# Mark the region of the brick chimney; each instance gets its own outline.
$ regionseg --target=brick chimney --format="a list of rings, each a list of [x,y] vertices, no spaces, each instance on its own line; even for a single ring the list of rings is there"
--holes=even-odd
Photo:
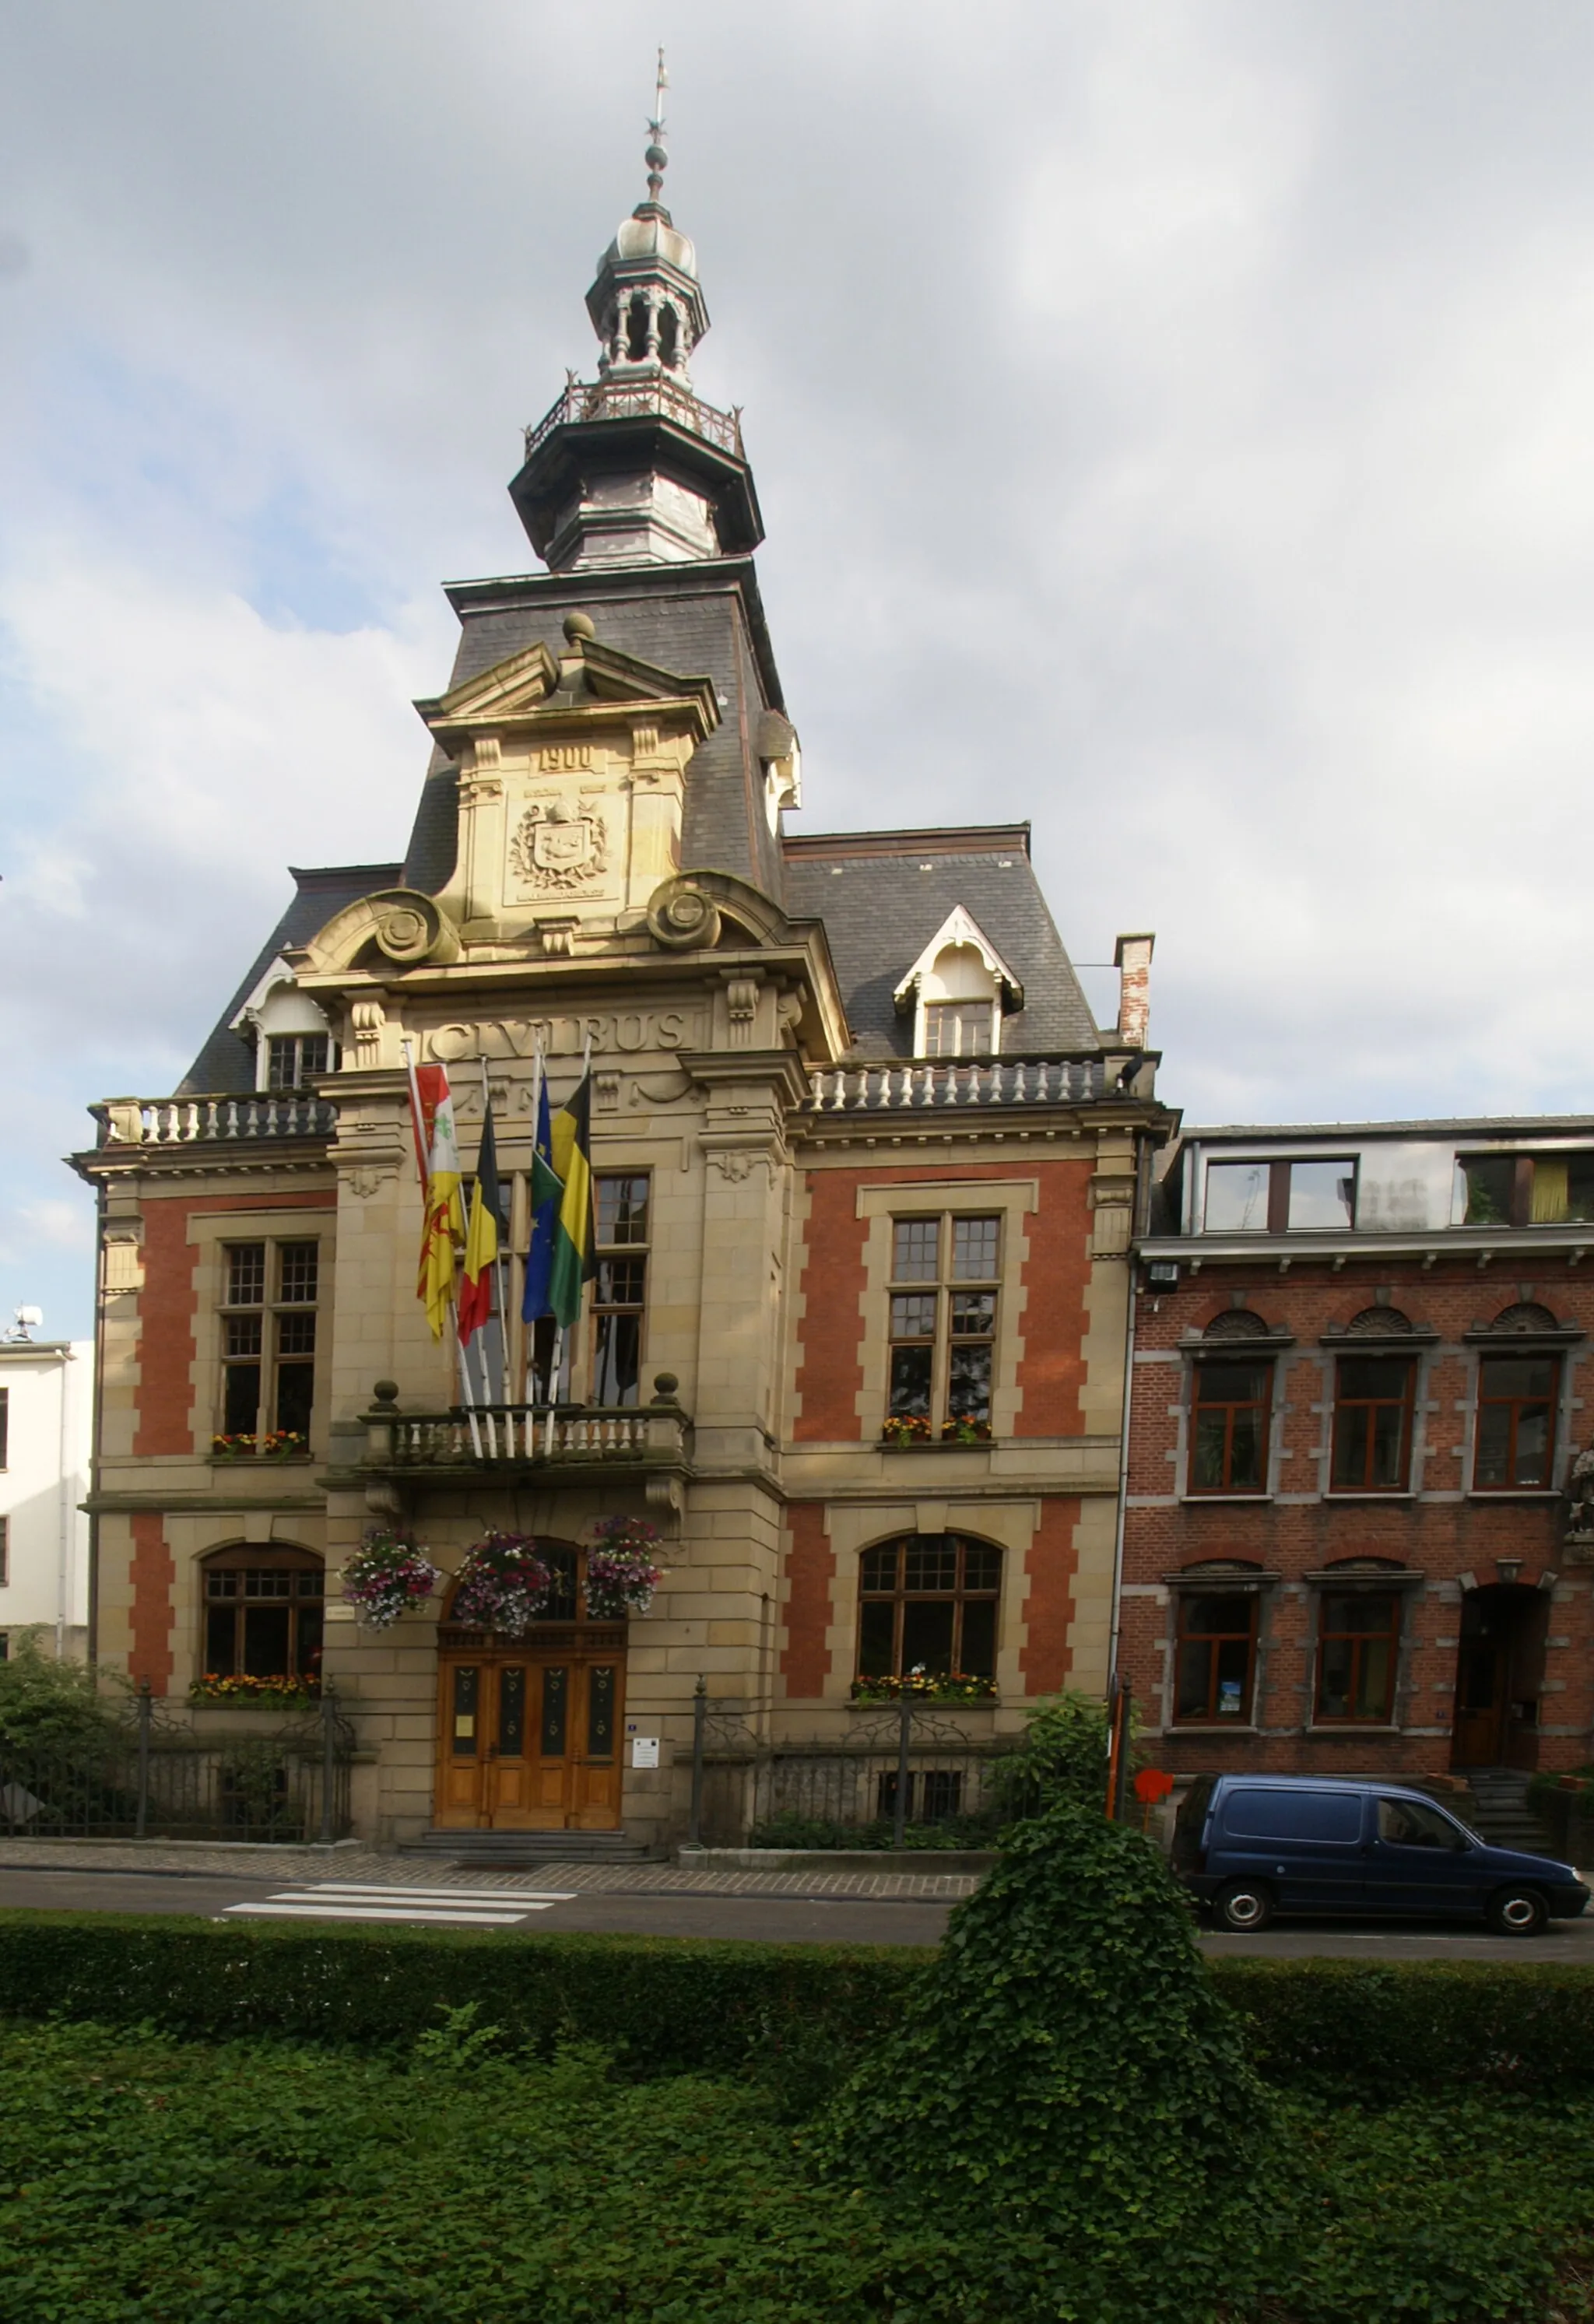
[[[1119,935],[1115,947],[1114,963],[1120,973],[1118,1038],[1126,1048],[1144,1048],[1147,1041],[1149,1010],[1149,969],[1156,938],[1152,933]]]

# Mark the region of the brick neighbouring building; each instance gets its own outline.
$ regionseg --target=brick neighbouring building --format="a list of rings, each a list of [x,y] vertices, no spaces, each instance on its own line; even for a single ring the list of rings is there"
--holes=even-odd
[[[1584,1414],[1594,1299],[1594,1120],[1556,1119],[1190,1130],[1171,1148],[1138,1254],[1135,1344],[1119,1611],[1119,1666],[1133,1688],[1156,1758],[1180,1777],[1242,1768],[1418,1776],[1497,1768],[1564,1770],[1588,1760],[1594,1721],[1594,1613],[1588,1541],[1566,1496],[1571,1464],[1591,1436]]]
[[[692,247],[654,198],[622,224],[587,300],[602,348],[596,382],[572,383],[529,438],[512,497],[547,572],[454,586],[463,636],[448,692],[418,706],[435,745],[405,860],[309,871],[173,1099],[106,1101],[80,1170],[100,1194],[104,1392],[94,1464],[99,1656],[184,1711],[205,1677],[333,1678],[357,1734],[355,1828],[375,1840],[579,1829],[659,1845],[685,1825],[697,1682],[769,1742],[848,1738],[854,1678],[961,1666],[996,1692],[959,1711],[972,1738],[1018,1728],[1037,1698],[1068,1683],[1100,1693],[1107,1681],[1133,1212],[1147,1153],[1171,1129],[1146,1040],[1149,936],[1121,938],[1119,1024],[1098,1028],[1033,874],[1027,826],[799,835],[799,768],[751,558],[762,530],[738,420],[692,392],[687,361],[707,322]],[[402,1053],[450,1068],[468,1167],[490,1088],[507,1210],[510,1407],[474,1448],[413,1291],[421,1208]],[[600,1276],[560,1376],[519,1314],[528,1230],[533,1053],[541,1040],[557,1105],[591,1041]],[[374,1517],[412,1527],[448,1577],[487,1526],[534,1533],[566,1575],[556,1608],[519,1640],[465,1628],[443,1595],[381,1633],[358,1627],[336,1578]],[[645,1617],[588,1618],[580,1562],[604,1515],[656,1519],[668,1580]],[[190,1716],[216,1734],[238,1712],[201,1698]]]

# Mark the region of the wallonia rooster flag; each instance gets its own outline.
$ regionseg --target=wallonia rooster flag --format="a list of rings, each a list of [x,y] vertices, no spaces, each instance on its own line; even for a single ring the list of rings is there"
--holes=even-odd
[[[452,1098],[445,1068],[434,1066],[418,1068],[416,1097],[424,1116],[429,1114],[429,1142],[425,1199],[425,1215],[416,1294],[424,1302],[433,1338],[441,1340],[454,1285],[456,1241],[465,1239],[465,1222],[461,1194],[462,1174]]]
[[[493,1119],[490,1105],[484,1111],[476,1172],[466,1234],[462,1282],[457,1299],[457,1331],[462,1346],[491,1319],[493,1270],[497,1255],[500,1194]]]

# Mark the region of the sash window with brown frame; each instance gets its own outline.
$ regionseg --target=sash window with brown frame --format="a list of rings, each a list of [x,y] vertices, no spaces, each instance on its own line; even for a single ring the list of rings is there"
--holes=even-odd
[[[955,1673],[994,1678],[1001,1559],[1000,1548],[953,1534],[911,1536],[866,1550],[861,1562],[858,1677],[900,1676],[919,1668],[931,1674]]]
[[[231,1437],[256,1437],[276,1430],[309,1439],[314,1400],[319,1246],[314,1240],[231,1243],[223,1247],[222,1367],[221,1429]]]
[[[214,1555],[204,1563],[204,1673],[209,1676],[316,1678],[320,1671],[325,1575],[322,1561],[310,1553],[247,1546]]]
[[[1271,1357],[1242,1360],[1199,1360],[1193,1366],[1191,1464],[1189,1489],[1192,1493],[1261,1494],[1266,1490],[1273,1360]]]
[[[1416,1360],[1412,1356],[1340,1357],[1337,1365],[1331,1489],[1342,1492],[1405,1491],[1409,1480]]]
[[[650,1182],[646,1173],[597,1175],[594,1181],[597,1272],[593,1296],[594,1350],[591,1401],[599,1406],[635,1406],[640,1400],[650,1234]]]
[[[1551,1484],[1554,1439],[1554,1418],[1560,1376],[1560,1360],[1555,1354],[1484,1354],[1479,1360],[1477,1438],[1472,1487],[1477,1490],[1544,1489]]]
[[[1363,1591],[1341,1592],[1325,1591],[1321,1600],[1315,1717],[1319,1722],[1387,1724],[1392,1717],[1400,1625],[1400,1595],[1396,1591]]]
[[[274,1093],[299,1092],[333,1069],[333,1046],[327,1035],[267,1036],[267,1089]]]
[[[962,1420],[990,1427],[1000,1255],[1000,1217],[947,1214],[898,1218],[891,1222],[892,1256],[889,1319],[889,1418],[923,1420],[928,1426]]]
[[[1257,1592],[1211,1589],[1179,1592],[1174,1717],[1176,1723],[1246,1724],[1251,1717],[1258,1605]]]

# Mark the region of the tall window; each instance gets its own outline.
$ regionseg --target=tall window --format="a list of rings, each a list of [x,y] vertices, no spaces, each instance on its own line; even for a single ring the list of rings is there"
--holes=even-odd
[[[318,1675],[322,1646],[324,1574],[322,1561],[307,1552],[244,1547],[213,1558],[204,1567],[204,1672],[211,1676],[315,1678]]]
[[[925,1007],[925,1033],[926,1055],[933,1058],[991,1055],[994,1007],[990,1001],[929,1002]]]
[[[267,1088],[274,1092],[301,1089],[331,1069],[331,1047],[328,1036],[296,1034],[267,1037]]]
[[[1403,1491],[1408,1483],[1415,1370],[1414,1358],[1340,1358],[1337,1370],[1331,1476],[1332,1489],[1343,1491]]]
[[[1271,1360],[1202,1360],[1194,1365],[1191,1492],[1258,1493],[1266,1489],[1268,1423],[1273,1368]]]
[[[1000,1265],[1000,1218],[945,1215],[893,1220],[892,1274],[888,1416],[894,1420],[923,1421],[927,1433],[964,1423],[989,1430]]]
[[[1323,1721],[1387,1723],[1392,1717],[1401,1604],[1396,1592],[1362,1591],[1338,1593],[1330,1591],[1322,1598],[1315,1718]]]
[[[0,1516],[0,1588],[9,1584],[9,1546],[8,1518]]]
[[[313,1407],[319,1245],[315,1241],[263,1241],[226,1245],[224,1258],[222,1434],[232,1439],[260,1440],[273,1434],[299,1438],[307,1446]]]
[[[9,1388],[0,1386],[0,1471],[8,1466],[8,1450]]]
[[[1177,1721],[1244,1723],[1250,1718],[1258,1601],[1255,1592],[1184,1592],[1180,1599],[1174,1715]]]
[[[1476,1489],[1545,1489],[1551,1482],[1559,1360],[1553,1355],[1483,1355],[1479,1366],[1478,1434],[1473,1481]]]
[[[593,1306],[594,1328],[592,1398],[599,1406],[631,1406],[639,1403],[650,1231],[650,1179],[646,1174],[603,1174],[594,1179],[597,1269]]]
[[[933,1675],[956,1672],[974,1676],[995,1677],[997,1607],[1000,1582],[1001,1552],[988,1545],[951,1534],[913,1536],[866,1550],[861,1563],[859,1677],[898,1676],[920,1668]]]

